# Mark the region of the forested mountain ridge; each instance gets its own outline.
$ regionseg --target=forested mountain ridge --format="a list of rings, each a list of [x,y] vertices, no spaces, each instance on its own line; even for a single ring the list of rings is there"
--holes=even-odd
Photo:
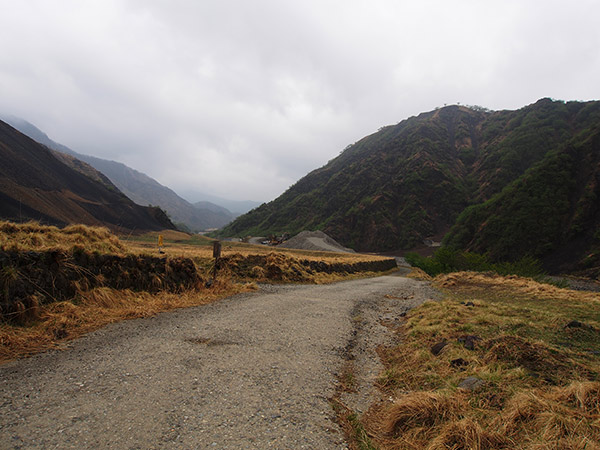
[[[444,240],[445,245],[485,253],[495,260],[514,260],[527,255],[544,259],[547,267],[557,271],[583,271],[595,277],[599,275],[600,257],[600,123],[593,129],[579,134],[564,147],[551,151],[541,160],[490,200],[470,207],[463,211]]]
[[[585,190],[580,183],[592,183],[581,171],[587,160],[593,160],[596,150],[593,144],[584,145],[597,131],[600,121],[600,102],[565,102],[542,99],[535,103],[515,111],[488,111],[481,108],[450,106],[409,118],[396,125],[386,127],[346,148],[338,157],[301,179],[278,198],[240,217],[222,231],[226,235],[259,235],[284,232],[295,233],[305,229],[321,229],[344,245],[363,251],[380,251],[412,248],[428,237],[445,235],[466,208],[491,201],[508,189],[512,197],[528,187],[520,178],[533,176],[529,171],[539,164],[550,164],[547,170],[563,171],[560,159],[553,164],[543,162],[554,155],[576,147],[583,153],[570,173],[577,192]],[[453,230],[447,241],[468,248],[487,252],[492,233],[491,228],[486,239],[473,237],[478,230],[474,219],[470,218],[457,239],[458,229]],[[488,206],[483,210],[477,210],[477,218],[484,222],[498,211]],[[550,211],[538,210],[533,205],[523,213],[541,218]],[[524,251],[513,252],[498,252],[498,256],[513,258]],[[556,184],[549,183],[542,190],[558,189]]]

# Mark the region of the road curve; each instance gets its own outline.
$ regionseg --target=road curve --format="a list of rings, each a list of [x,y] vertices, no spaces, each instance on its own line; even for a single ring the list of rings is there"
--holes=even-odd
[[[328,400],[333,395],[336,382],[335,375],[343,364],[345,350],[352,339],[356,340],[356,310],[361,305],[384,305],[389,319],[432,295],[431,290],[423,283],[398,276],[385,276],[326,285],[265,287],[260,292],[235,296],[210,305],[164,313],[148,319],[133,320],[111,325],[70,343],[66,350],[49,352],[0,366],[0,449],[94,448],[129,449],[247,449],[344,449],[346,445]]]

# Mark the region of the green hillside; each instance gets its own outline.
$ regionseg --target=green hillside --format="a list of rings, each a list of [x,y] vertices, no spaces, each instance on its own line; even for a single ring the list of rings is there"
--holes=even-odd
[[[538,163],[488,201],[468,208],[462,213],[443,242],[450,246],[488,254],[493,260],[515,260],[528,255],[545,259],[548,266],[563,271],[582,270],[600,266],[600,123],[594,129],[583,132],[562,148],[551,151]]]
[[[594,138],[600,125],[600,102],[565,102],[544,99],[516,111],[488,111],[476,107],[450,106],[407,119],[396,125],[388,126],[348,147],[335,159],[301,179],[278,198],[240,217],[222,231],[227,236],[260,235],[285,232],[294,233],[307,229],[322,230],[344,245],[360,251],[378,251],[406,249],[419,245],[425,238],[444,235],[454,226],[446,242],[479,251],[490,251],[499,258],[510,258],[529,253],[543,256],[576,238],[588,241],[589,228],[596,219],[580,216],[597,214],[587,201],[596,188],[591,166],[598,153]],[[537,220],[542,225],[537,232],[532,231]]]

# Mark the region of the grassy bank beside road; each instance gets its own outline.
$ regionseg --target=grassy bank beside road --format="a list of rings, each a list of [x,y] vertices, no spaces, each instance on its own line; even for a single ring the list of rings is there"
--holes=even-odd
[[[380,355],[386,368],[377,381],[386,399],[373,406],[363,419],[365,429],[380,449],[600,449],[600,297],[597,293],[573,291],[538,283],[530,279],[467,272],[439,275],[433,282],[447,295],[441,302],[429,302],[411,311],[397,331],[402,343],[396,347],[381,349]]]

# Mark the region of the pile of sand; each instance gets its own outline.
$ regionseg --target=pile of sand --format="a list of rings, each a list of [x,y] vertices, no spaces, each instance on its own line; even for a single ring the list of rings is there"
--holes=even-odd
[[[344,247],[327,235],[321,231],[302,231],[302,232],[278,246],[278,247],[296,249],[320,251],[343,252],[354,253],[354,250]]]

